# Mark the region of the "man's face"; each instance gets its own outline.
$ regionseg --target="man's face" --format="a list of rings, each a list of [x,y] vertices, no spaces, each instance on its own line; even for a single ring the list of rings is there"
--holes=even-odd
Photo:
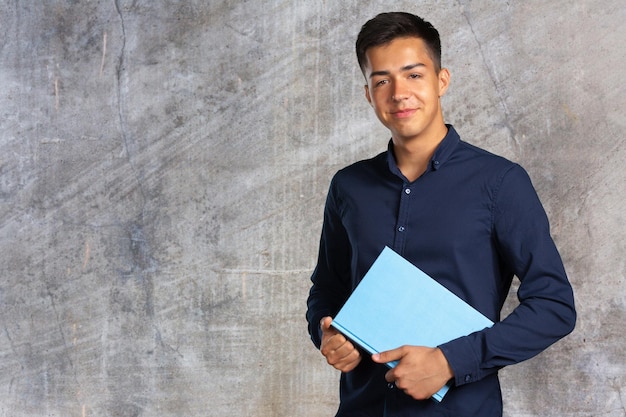
[[[443,138],[441,131],[445,128],[439,99],[445,92],[449,83],[449,72],[444,68],[437,73],[434,64],[422,39],[414,37],[398,38],[387,44],[368,49],[366,53],[367,61],[365,68],[366,86],[366,97],[381,122],[391,131],[394,142],[406,143],[421,138],[428,140],[439,140]]]

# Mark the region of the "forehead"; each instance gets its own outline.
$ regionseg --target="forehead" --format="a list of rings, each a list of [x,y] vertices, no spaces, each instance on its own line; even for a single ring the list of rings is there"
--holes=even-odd
[[[366,73],[377,71],[391,71],[406,67],[407,65],[422,64],[433,69],[433,62],[428,49],[425,43],[421,38],[413,37],[397,38],[388,43],[370,48],[366,51],[367,62],[366,63]]]

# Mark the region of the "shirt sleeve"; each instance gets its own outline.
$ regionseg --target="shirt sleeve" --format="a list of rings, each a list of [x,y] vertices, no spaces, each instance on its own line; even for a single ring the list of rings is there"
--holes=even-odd
[[[309,333],[314,344],[319,348],[321,344],[321,337],[320,320],[326,316],[334,317],[349,296],[351,290],[350,281],[350,248],[348,236],[341,220],[338,197],[336,175],[330,186],[324,210],[324,217],[320,241],[317,265],[311,277],[312,284],[307,302],[307,317]]]
[[[493,232],[500,258],[519,278],[520,284],[517,294],[519,304],[510,315],[490,328],[457,339],[440,346],[454,372],[456,385],[461,385],[479,380],[508,365],[518,363],[536,355],[573,330],[576,319],[572,287],[569,282],[561,259],[550,233],[548,219],[526,172],[518,165],[514,165],[503,176],[494,194],[493,209]]]

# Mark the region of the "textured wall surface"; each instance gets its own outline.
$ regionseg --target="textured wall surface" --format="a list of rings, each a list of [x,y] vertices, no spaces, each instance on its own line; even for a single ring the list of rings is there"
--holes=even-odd
[[[376,1],[143,1],[0,1],[0,416],[331,416],[337,406],[337,376],[308,340],[304,315],[310,273],[314,267],[325,196],[331,175],[341,166],[384,150],[388,136],[366,103],[352,45],[362,23],[386,8]],[[579,319],[575,332],[534,359],[501,371],[507,416],[626,416],[626,218],[624,214],[626,107],[626,8],[622,0],[436,1],[396,1],[393,8],[420,13],[441,30],[445,63],[454,78],[444,102],[446,120],[456,126],[464,139],[521,163],[529,172],[542,199],[576,293]]]

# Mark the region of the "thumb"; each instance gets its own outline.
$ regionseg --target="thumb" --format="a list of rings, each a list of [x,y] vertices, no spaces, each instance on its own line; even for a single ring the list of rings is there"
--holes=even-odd
[[[320,322],[321,330],[323,331],[327,331],[329,330],[333,320],[332,317],[328,316],[325,316]]]
[[[372,355],[372,360],[377,363],[386,363],[400,360],[404,355],[403,348],[397,348],[390,350],[386,351],[375,354]]]

